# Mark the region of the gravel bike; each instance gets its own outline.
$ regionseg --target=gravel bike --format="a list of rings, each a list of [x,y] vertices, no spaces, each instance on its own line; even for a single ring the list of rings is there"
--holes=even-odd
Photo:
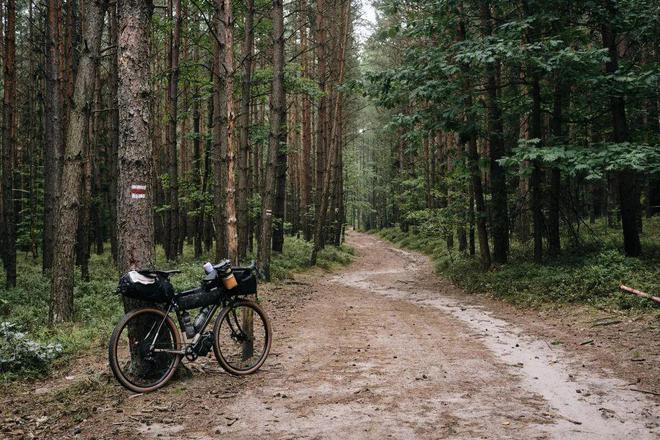
[[[232,375],[244,375],[254,373],[263,365],[270,351],[272,330],[269,318],[257,302],[245,297],[257,294],[257,278],[259,273],[255,263],[247,267],[232,267],[228,259],[216,265],[204,264],[206,275],[200,288],[176,293],[170,282],[170,277],[181,271],[139,270],[130,272],[121,277],[117,293],[154,305],[133,310],[124,315],[114,329],[109,344],[109,364],[114,375],[121,385],[136,393],[144,393],[154,391],[167,383],[184,357],[190,361],[209,354],[212,348],[217,360],[223,369]],[[194,309],[200,309],[193,321],[188,311]],[[213,328],[209,330],[210,324],[219,309]]]

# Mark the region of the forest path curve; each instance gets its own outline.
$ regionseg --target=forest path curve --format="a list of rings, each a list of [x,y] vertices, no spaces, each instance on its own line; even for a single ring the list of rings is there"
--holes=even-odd
[[[42,432],[41,438],[133,439],[142,438],[231,439],[264,438],[290,439],[345,438],[581,439],[659,438],[658,400],[630,390],[628,384],[570,351],[557,347],[500,317],[445,280],[434,275],[428,257],[404,251],[370,235],[351,232],[347,241],[357,250],[357,260],[336,274],[296,275],[296,280],[263,295],[265,309],[273,316],[274,340],[271,356],[258,374],[238,379],[222,373],[212,358],[189,364],[193,377],[176,379],[157,393],[135,396],[123,390],[103,372],[106,382],[86,395],[95,406],[83,415],[69,414]],[[55,420],[51,404],[38,406]],[[26,406],[30,396],[23,397]]]

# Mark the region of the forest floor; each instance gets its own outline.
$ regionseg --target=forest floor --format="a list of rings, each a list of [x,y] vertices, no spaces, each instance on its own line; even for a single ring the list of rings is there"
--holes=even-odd
[[[371,235],[351,233],[347,239],[358,255],[353,263],[335,274],[317,271],[265,288],[260,298],[273,320],[274,340],[271,356],[258,374],[240,379],[224,374],[212,358],[189,364],[190,374],[174,379],[163,390],[147,395],[134,395],[119,387],[109,372],[103,346],[79,357],[66,371],[59,371],[46,380],[1,386],[0,438],[78,438],[93,439],[183,438],[192,439],[232,438],[487,438],[656,439],[660,433],[660,344],[657,318],[582,307],[561,307],[550,310],[518,308],[480,295],[469,295],[434,274],[429,258],[399,249]]]

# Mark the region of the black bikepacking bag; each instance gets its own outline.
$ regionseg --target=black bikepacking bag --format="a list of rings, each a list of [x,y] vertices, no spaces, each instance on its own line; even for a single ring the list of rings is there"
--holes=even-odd
[[[257,278],[252,270],[248,268],[233,268],[232,271],[236,278],[238,284],[235,288],[228,291],[229,295],[249,295],[257,293]]]
[[[176,298],[178,304],[181,309],[186,310],[194,309],[220,303],[222,296],[222,290],[217,288],[208,289],[204,288],[198,288],[189,291],[181,292]]]
[[[119,281],[118,292],[122,295],[131,298],[147,302],[160,303],[167,303],[174,295],[174,288],[168,279],[161,275],[144,271],[132,271],[123,275]]]

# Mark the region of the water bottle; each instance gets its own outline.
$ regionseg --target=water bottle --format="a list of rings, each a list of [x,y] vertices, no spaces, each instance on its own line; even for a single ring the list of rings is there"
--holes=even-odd
[[[208,262],[206,262],[203,267],[205,271],[206,274],[209,274],[214,271],[214,268],[212,263]]]
[[[210,307],[207,306],[202,309],[201,310],[197,316],[194,323],[194,327],[196,331],[196,332],[200,332],[203,325],[207,317],[210,310]]]
[[[194,337],[196,333],[195,328],[191,322],[191,319],[189,314],[187,311],[182,314],[182,320],[184,328],[186,335],[189,339]]]

